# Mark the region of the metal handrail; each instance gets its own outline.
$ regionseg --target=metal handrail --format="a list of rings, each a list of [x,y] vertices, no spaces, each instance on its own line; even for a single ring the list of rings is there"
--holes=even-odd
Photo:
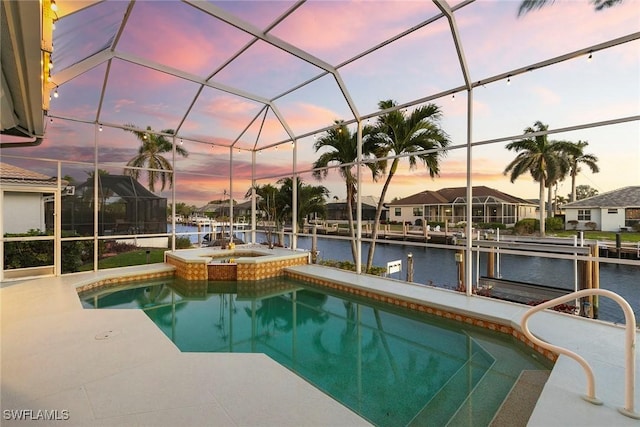
[[[587,393],[583,398],[593,404],[601,405],[602,403],[595,395],[595,381],[593,371],[585,359],[570,350],[547,343],[537,338],[530,332],[527,324],[530,317],[537,312],[547,308],[553,307],[559,304],[587,296],[598,295],[609,297],[620,305],[625,315],[626,324],[625,331],[625,403],[623,408],[619,408],[619,412],[626,416],[636,419],[640,419],[640,414],[634,410],[635,365],[636,323],[632,308],[626,300],[614,292],[602,289],[584,289],[546,302],[535,306],[528,310],[522,318],[520,325],[525,336],[534,343],[544,348],[572,358],[584,368],[587,379]]]

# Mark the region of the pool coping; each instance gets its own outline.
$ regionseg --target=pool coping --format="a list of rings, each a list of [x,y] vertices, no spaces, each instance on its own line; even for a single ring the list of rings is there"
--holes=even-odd
[[[595,425],[638,426],[638,421],[620,414],[618,410],[624,403],[625,362],[623,348],[625,336],[623,326],[549,310],[545,310],[531,317],[529,321],[529,328],[534,335],[544,341],[572,350],[586,359],[593,369],[596,382],[596,396],[604,402],[602,406],[592,405],[581,398],[586,392],[586,380],[583,369],[572,359],[560,354],[553,367],[552,371],[527,425],[545,427],[552,425],[574,426]],[[316,265],[305,265],[285,269],[288,275],[323,285],[329,282],[336,289],[367,297],[379,298],[385,302],[428,313],[506,333],[500,326],[509,326],[512,335],[533,349],[537,348],[521,334],[520,320],[529,307],[520,304],[474,295],[469,297],[460,292],[392,279],[362,274]],[[640,397],[636,391],[634,406],[637,412],[640,405]],[[640,366],[640,353],[635,351],[636,366]],[[636,370],[635,390],[640,390],[638,374]],[[640,336],[640,331],[636,331],[636,341]]]
[[[16,400],[16,396],[5,397],[7,387],[27,388],[17,401],[24,405],[45,402],[59,402],[79,390],[89,409],[80,410],[81,415],[89,411],[85,425],[98,424],[110,419],[132,425],[141,421],[140,412],[122,413],[122,401],[128,392],[118,381],[126,381],[126,366],[100,379],[85,373],[89,378],[74,380],[71,388],[59,384],[60,370],[72,377],[79,375],[73,366],[56,366],[57,372],[41,372],[43,378],[31,378],[35,383],[42,382],[52,389],[22,383],[26,376],[16,376],[21,370],[30,369],[21,358],[35,352],[31,362],[43,363],[65,349],[62,344],[79,329],[118,322],[126,329],[140,328],[150,347],[158,347],[168,365],[177,364],[181,369],[193,356],[179,352],[167,337],[139,310],[83,310],[76,290],[100,282],[103,286],[137,278],[171,274],[175,268],[165,263],[67,275],[62,277],[31,280],[0,289],[0,302],[2,306],[2,372],[11,374],[2,376],[3,406]],[[530,327],[534,334],[544,340],[576,351],[592,365],[596,378],[597,396],[604,402],[604,406],[594,406],[581,399],[586,389],[584,374],[578,364],[565,356],[558,357],[528,424],[532,426],[567,425],[637,425],[637,421],[619,414],[617,408],[623,404],[624,355],[621,351],[625,331],[620,326],[545,310],[531,318]],[[519,321],[528,307],[513,303],[476,296],[468,297],[462,293],[398,280],[354,273],[316,265],[304,265],[286,268],[287,273],[335,283],[361,293],[384,296],[390,303],[430,307],[447,317],[446,313],[454,313],[452,320],[468,321],[456,314],[492,324],[507,325],[519,331]],[[318,425],[363,424],[368,423],[327,396],[328,402],[321,398],[323,411],[335,404],[329,422],[329,414],[316,414],[316,407],[310,408]],[[283,382],[302,387],[299,398],[305,402],[317,399],[319,391],[303,381],[302,385],[285,373],[270,359],[246,356],[241,362],[258,365],[270,372],[284,375]],[[114,389],[124,395],[110,401],[116,408],[109,418],[99,418],[91,398]],[[273,415],[280,425],[292,425],[291,408],[283,409],[282,402],[272,401],[277,394],[263,388],[258,395],[284,412],[280,415]],[[226,397],[217,397],[217,403],[203,402],[196,406],[204,413],[212,408],[233,415],[231,425],[241,417],[232,403],[222,409],[215,406]],[[188,394],[184,387],[202,386],[198,375],[192,376],[194,384],[181,384],[180,375],[176,374],[163,379]],[[24,344],[25,327],[31,335],[46,336],[48,352],[41,354],[38,340],[29,339]],[[224,356],[210,354],[197,363],[212,370]],[[164,408],[155,408],[151,412],[160,425],[171,425]],[[189,415],[194,405],[170,409],[171,414],[179,417]],[[107,351],[92,356],[109,362],[124,356]],[[52,328],[56,323],[49,321],[68,317],[74,318],[66,329]],[[141,377],[142,387],[148,383],[148,393],[156,393],[153,375]],[[120,346],[139,345],[136,341],[128,341],[122,332],[114,341],[120,340]],[[241,425],[256,425],[265,421],[259,415],[252,421],[243,418]],[[26,295],[33,295],[34,301],[23,307]],[[145,360],[146,354],[129,356]],[[636,353],[636,365],[640,366],[640,357]],[[640,404],[640,399],[636,395],[635,408]],[[224,363],[237,363],[226,359]],[[104,386],[102,391],[96,384]]]

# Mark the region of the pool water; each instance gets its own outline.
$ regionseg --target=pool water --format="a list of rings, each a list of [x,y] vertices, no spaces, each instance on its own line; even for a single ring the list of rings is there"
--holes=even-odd
[[[456,425],[477,426],[488,425],[502,402],[523,370],[548,370],[551,366],[518,342],[508,337],[468,325],[332,292],[299,281],[278,278],[258,282],[258,291],[253,283],[233,282],[206,282],[195,284],[172,279],[137,283],[122,289],[80,294],[85,308],[141,308],[175,344],[180,350],[187,352],[258,352],[266,354],[376,425],[385,426],[420,425]]]

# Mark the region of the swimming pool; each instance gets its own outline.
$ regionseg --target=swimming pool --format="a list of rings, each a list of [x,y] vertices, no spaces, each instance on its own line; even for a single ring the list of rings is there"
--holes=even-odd
[[[501,334],[492,334],[486,330],[385,304],[379,304],[315,287],[307,283],[285,278],[277,278],[254,283],[234,282],[193,282],[174,279],[135,283],[123,289],[98,290],[79,294],[86,308],[141,308],[183,352],[256,352],[265,353],[376,425],[387,426],[410,425],[488,425],[507,394],[522,371],[550,369],[547,361],[537,358],[523,345]]]

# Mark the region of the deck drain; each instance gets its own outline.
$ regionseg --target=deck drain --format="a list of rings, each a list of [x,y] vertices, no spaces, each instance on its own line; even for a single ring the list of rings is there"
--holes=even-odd
[[[95,339],[98,340],[106,340],[111,338],[119,334],[120,332],[116,330],[109,330],[102,332],[95,335]]]

